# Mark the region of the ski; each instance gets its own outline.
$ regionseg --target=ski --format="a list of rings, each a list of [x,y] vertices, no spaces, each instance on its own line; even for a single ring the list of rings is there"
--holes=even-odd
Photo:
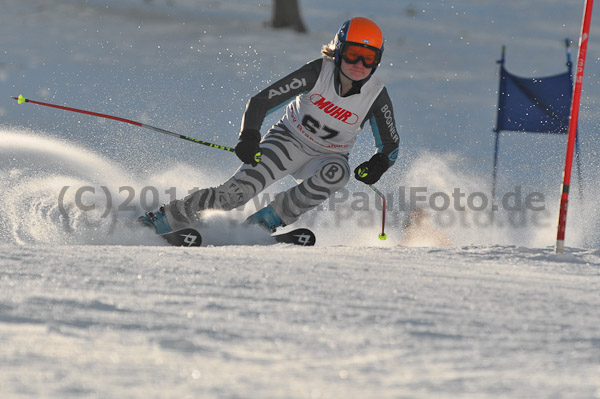
[[[314,233],[310,230],[305,228],[300,228],[286,233],[271,235],[279,243],[286,243],[303,246],[314,246],[316,242],[316,237]]]
[[[197,230],[193,228],[184,228],[182,229],[158,235],[172,246],[189,247],[201,247],[203,242],[202,234]],[[300,228],[284,233],[270,235],[274,240],[274,242],[268,243],[264,243],[261,245],[271,245],[279,243],[291,244],[301,246],[314,246],[316,242],[316,236],[312,231],[306,228]]]
[[[191,228],[185,228],[183,229],[159,235],[164,239],[171,245],[175,246],[192,247],[197,247],[201,246],[202,242],[202,237],[200,233],[196,230]]]
[[[189,228],[179,230],[159,235],[171,245],[173,246],[192,247],[198,247],[202,245],[202,235],[196,229]],[[305,228],[301,228],[285,233],[272,235],[276,243],[281,243],[292,244],[302,246],[314,246],[316,242],[315,234],[310,230]]]

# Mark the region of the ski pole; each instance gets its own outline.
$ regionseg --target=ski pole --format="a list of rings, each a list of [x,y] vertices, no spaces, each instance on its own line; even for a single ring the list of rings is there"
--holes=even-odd
[[[382,230],[380,234],[379,235],[380,240],[386,240],[387,238],[387,234],[385,233],[385,229],[386,207],[386,199],[384,194],[373,185],[369,185],[369,186],[382,200]]]
[[[204,141],[194,138],[178,134],[170,131],[131,120],[115,116],[89,111],[63,106],[56,105],[27,99],[21,95],[18,97],[11,97],[14,99],[20,104],[27,102],[35,104],[84,114],[118,121],[138,126],[185,140],[213,148],[231,152],[235,152],[234,148],[233,148]],[[260,160],[260,152],[254,157]]]

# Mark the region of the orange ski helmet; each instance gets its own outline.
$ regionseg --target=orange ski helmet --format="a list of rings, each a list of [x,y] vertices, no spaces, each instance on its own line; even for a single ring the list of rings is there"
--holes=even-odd
[[[335,55],[334,54],[335,64],[339,67],[341,67],[342,56],[345,52],[346,47],[350,44],[372,49],[375,50],[376,57],[373,63],[371,74],[374,73],[381,59],[384,48],[384,39],[382,31],[378,25],[373,21],[364,17],[355,17],[345,21],[339,29],[334,39]]]

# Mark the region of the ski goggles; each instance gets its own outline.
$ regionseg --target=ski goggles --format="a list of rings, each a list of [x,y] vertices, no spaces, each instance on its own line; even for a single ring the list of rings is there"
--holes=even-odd
[[[359,44],[351,43],[346,43],[342,49],[341,55],[343,60],[350,64],[354,64],[362,61],[363,65],[367,68],[372,68],[378,65],[380,61],[381,57],[381,50],[368,46]]]

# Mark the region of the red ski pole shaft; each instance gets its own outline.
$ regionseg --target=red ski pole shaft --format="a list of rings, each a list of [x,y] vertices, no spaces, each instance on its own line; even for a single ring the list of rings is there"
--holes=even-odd
[[[379,235],[380,240],[384,240],[387,238],[387,234],[385,232],[386,207],[386,198],[384,194],[373,185],[369,185],[369,186],[382,200],[382,229],[380,234]]]
[[[119,121],[155,131],[185,140],[217,149],[234,152],[233,148],[228,147],[204,141],[194,138],[186,136],[160,128],[144,124],[143,123],[115,116],[69,107],[36,101],[24,98],[21,94],[19,97],[11,97],[21,104],[26,102],[30,103],[59,109],[108,119]]]

